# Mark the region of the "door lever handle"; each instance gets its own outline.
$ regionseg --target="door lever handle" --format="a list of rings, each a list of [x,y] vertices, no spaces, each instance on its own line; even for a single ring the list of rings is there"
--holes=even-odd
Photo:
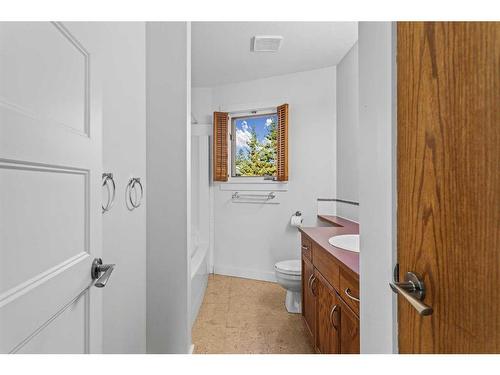
[[[102,264],[102,258],[95,258],[92,264],[91,275],[93,280],[97,279],[94,285],[99,288],[105,287],[114,269],[115,264]]]
[[[424,284],[415,274],[411,272],[407,272],[405,276],[405,282],[394,282],[389,284],[394,293],[399,294],[405,298],[417,311],[419,314],[425,316],[433,314],[433,308],[427,305],[422,302],[425,296],[425,289]]]

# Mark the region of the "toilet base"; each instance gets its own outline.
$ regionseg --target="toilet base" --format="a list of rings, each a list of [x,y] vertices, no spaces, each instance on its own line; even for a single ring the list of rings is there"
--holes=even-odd
[[[301,307],[301,292],[295,292],[288,290],[287,289],[285,301],[285,306],[288,312],[291,313],[298,313],[300,314],[302,312]]]

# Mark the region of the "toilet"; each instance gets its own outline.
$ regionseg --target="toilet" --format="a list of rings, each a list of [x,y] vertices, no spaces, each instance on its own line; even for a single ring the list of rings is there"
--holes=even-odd
[[[277,281],[287,292],[286,293],[285,306],[288,312],[293,313],[301,313],[301,259],[295,260],[287,260],[276,263],[274,267]]]

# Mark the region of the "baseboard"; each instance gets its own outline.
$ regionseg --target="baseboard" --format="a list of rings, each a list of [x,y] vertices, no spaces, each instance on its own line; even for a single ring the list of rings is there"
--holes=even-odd
[[[214,273],[227,276],[231,276],[263,281],[276,282],[275,272],[265,271],[259,271],[255,270],[232,267],[215,265],[214,268]]]
[[[192,290],[191,289],[192,294],[191,299],[192,297],[191,304],[191,326],[193,326],[195,322],[202,304],[206,290],[208,282],[208,275],[206,275],[203,279],[203,283],[201,286],[201,291],[193,297],[193,283],[191,284]]]

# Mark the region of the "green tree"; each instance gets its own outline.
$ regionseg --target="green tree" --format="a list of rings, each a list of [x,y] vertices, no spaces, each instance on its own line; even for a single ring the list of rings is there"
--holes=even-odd
[[[250,170],[249,161],[247,155],[244,150],[240,148],[236,156],[235,163],[235,169],[236,167],[235,175],[238,176],[245,176],[248,171]]]
[[[259,142],[254,125],[250,129],[250,138],[247,143],[248,149],[246,152],[242,149],[239,150],[235,158],[236,176],[252,176],[275,175],[276,171],[276,167],[275,163],[276,157],[277,133],[277,125],[274,120],[268,127],[268,131],[263,142]]]
[[[277,124],[274,118],[268,126],[268,131],[264,140],[262,150],[262,157],[264,162],[263,175],[276,175],[276,161],[277,139]]]
[[[254,176],[258,175],[259,166],[258,168],[259,161],[260,143],[258,140],[257,135],[255,128],[253,125],[250,129],[250,138],[247,143],[248,149],[246,153],[241,149],[239,151],[236,158],[236,164],[237,174],[239,170],[240,176]]]

